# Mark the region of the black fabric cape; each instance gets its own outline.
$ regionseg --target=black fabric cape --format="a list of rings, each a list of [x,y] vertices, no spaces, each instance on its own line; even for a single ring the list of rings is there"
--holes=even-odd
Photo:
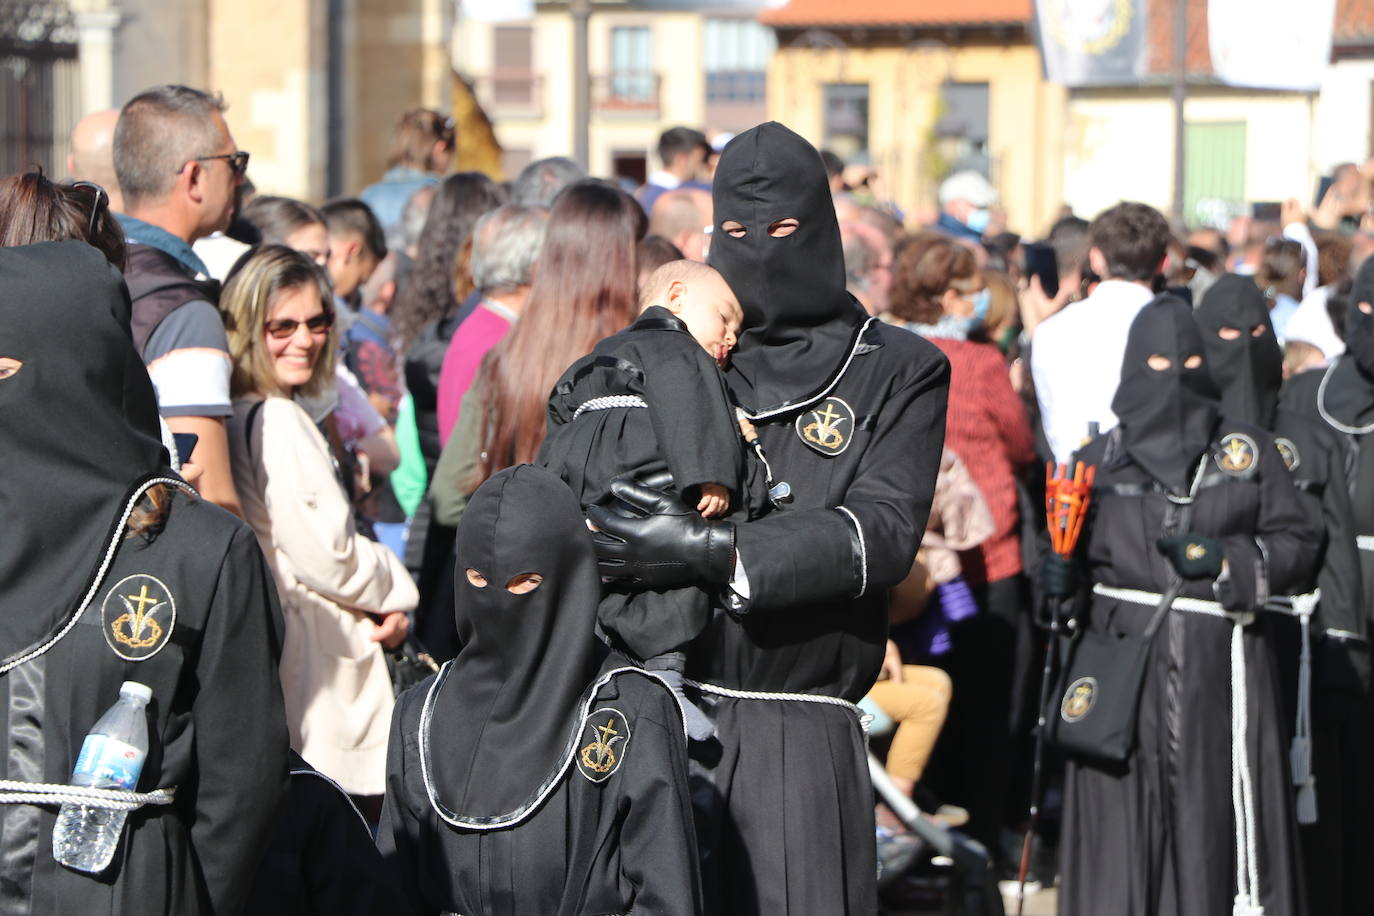
[[[388,753],[388,788],[378,843],[404,892],[405,911],[426,916],[457,912],[477,916],[581,916],[641,912],[664,916],[696,916],[703,913],[686,776],[686,742],[680,713],[669,691],[651,675],[625,667],[591,697],[591,711],[614,709],[628,723],[630,738],[617,768],[601,783],[592,782],[573,760],[543,802],[518,824],[494,830],[474,830],[451,826],[433,807],[420,758],[425,700],[435,681],[429,679],[398,698]],[[598,716],[578,732],[574,755],[591,745]]]
[[[0,777],[30,782],[67,783],[85,735],[117,698],[120,682],[133,679],[151,687],[148,754],[137,789],[176,787],[174,804],[131,812],[115,863],[99,878],[68,871],[53,860],[51,840],[57,806],[0,805],[0,913],[210,914],[240,910],[285,783],[288,743],[277,671],[281,625],[275,587],[251,529],[224,511],[176,492],[162,530],[153,537],[118,535],[112,562],[84,612],[50,649],[0,675],[0,709],[7,718],[6,751],[0,757]],[[124,503],[161,462],[151,382],[131,369],[140,362],[128,332],[127,297],[97,252],[75,242],[0,250],[0,351],[25,361],[20,373],[0,383],[0,436],[7,445],[0,486],[4,493],[7,550],[31,548],[54,519],[68,522],[67,539],[49,544],[62,569],[38,557],[0,580],[5,655],[13,659],[36,629],[71,620],[91,585]],[[158,624],[131,634],[132,605]],[[46,596],[36,604],[19,603],[23,594]],[[23,475],[34,492],[23,506]],[[14,294],[26,282],[28,298]]]
[[[1060,912],[1068,916],[1110,913],[1132,916],[1209,916],[1230,911],[1235,891],[1234,826],[1231,806],[1229,649],[1232,623],[1217,617],[1175,610],[1167,616],[1150,647],[1140,705],[1136,751],[1123,767],[1072,758],[1067,765],[1061,856]],[[1258,428],[1224,418],[1218,423],[1188,529],[1220,540],[1232,577],[1228,608],[1256,608],[1268,593],[1293,593],[1310,574],[1321,532],[1305,512],[1271,436]],[[1174,573],[1154,542],[1178,526],[1172,506],[1157,482],[1124,452],[1121,427],[1087,445],[1075,458],[1097,467],[1092,515],[1079,546],[1093,583],[1160,594],[1167,589]],[[1266,627],[1252,624],[1243,634],[1248,686],[1248,742],[1255,797],[1261,901],[1269,913],[1303,913],[1295,816],[1277,682]],[[1141,635],[1154,608],[1095,595],[1079,620],[1089,631]],[[1253,442],[1245,471],[1223,471],[1234,435]],[[1213,600],[1211,581],[1187,581],[1182,596]]]
[[[736,400],[749,409],[776,480],[790,483],[794,500],[780,511],[737,527],[737,550],[749,584],[749,599],[732,598],[732,613],[717,615],[689,653],[689,675],[704,682],[752,690],[810,693],[859,700],[877,679],[887,631],[887,589],[907,576],[926,523],[943,443],[949,367],[937,348],[905,330],[862,320],[844,290],[838,234],[820,160],[807,143],[775,123],[739,135],[723,153],[714,186],[716,230],[711,256],[744,305],[748,325],[727,377]],[[872,803],[862,733],[851,711],[819,703],[723,699],[703,701],[715,718],[723,752],[718,762],[695,772],[707,912],[725,914],[870,914],[877,908]],[[734,249],[720,225],[731,218],[746,224],[751,245]],[[767,219],[797,218],[802,228],[783,240],[767,235]],[[828,429],[824,454],[802,438],[811,424]],[[758,405],[797,398],[792,408],[761,410]]]
[[[289,761],[290,779],[287,801],[278,810],[275,826],[257,873],[244,913],[254,916],[392,916],[397,912],[396,901],[404,896],[394,881],[394,874],[382,858],[366,821],[341,787],[317,771],[292,750]]]
[[[590,535],[577,502],[562,480],[540,467],[522,465],[496,473],[475,492],[458,529],[457,624],[464,648],[432,679],[403,695],[394,715],[381,843],[420,913],[459,912],[483,916],[532,913],[563,914],[646,912],[696,913],[700,904],[685,774],[686,739],[677,705],[665,685],[648,675],[625,668],[626,678],[613,678],[592,633],[591,614],[601,591]],[[589,713],[594,709],[619,718],[613,759],[592,748]],[[577,763],[584,753],[619,762],[596,782]],[[523,572],[542,575],[541,585],[526,594],[512,594],[505,586]],[[474,586],[465,572],[479,572],[487,584]]]
[[[695,502],[694,487],[713,482],[731,490],[731,510],[738,510],[746,502],[743,446],[722,373],[680,320],[665,308],[652,306],[628,329],[598,343],[591,354],[575,362],[556,384],[548,409],[548,432],[538,462],[563,477],[585,508],[610,500],[610,482],[619,476],[643,480],[668,471],[677,489]],[[711,597],[696,587],[653,592],[609,590],[597,608],[601,628],[636,658],[647,658],[684,647],[703,630],[710,616]],[[599,397],[636,396],[648,404],[647,409],[626,407],[589,411],[574,419],[581,406]]]

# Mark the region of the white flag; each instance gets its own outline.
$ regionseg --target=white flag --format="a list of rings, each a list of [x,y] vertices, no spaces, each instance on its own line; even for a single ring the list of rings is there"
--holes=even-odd
[[[1237,86],[1292,91],[1315,91],[1319,89],[1330,59],[1336,0],[1229,0],[1209,0],[1208,11],[1209,42],[1213,73],[1224,83]]]

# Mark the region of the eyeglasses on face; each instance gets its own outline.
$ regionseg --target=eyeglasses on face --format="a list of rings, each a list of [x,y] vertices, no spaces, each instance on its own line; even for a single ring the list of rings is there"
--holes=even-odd
[[[233,153],[195,157],[187,161],[197,161],[225,160],[234,174],[241,176],[246,173],[250,155],[247,151],[240,150]],[[185,168],[184,162],[176,174],[180,174],[181,170]]]
[[[276,319],[267,321],[264,326],[267,334],[273,338],[284,339],[292,337],[303,323],[310,333],[317,335],[327,333],[334,323],[334,315],[332,311],[327,311],[312,317],[303,322],[293,319]]]
[[[96,224],[101,210],[109,206],[109,197],[104,188],[97,184],[87,181],[75,181],[70,184],[70,188],[89,192],[93,195],[88,225],[87,240],[94,238]]]

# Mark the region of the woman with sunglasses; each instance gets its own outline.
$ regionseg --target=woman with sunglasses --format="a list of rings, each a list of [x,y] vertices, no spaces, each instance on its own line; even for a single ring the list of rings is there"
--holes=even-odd
[[[285,628],[281,676],[293,749],[357,798],[375,823],[384,786],[387,728],[393,705],[392,687],[382,649],[399,646],[409,627],[407,616],[419,597],[401,561],[385,547],[359,534],[327,440],[295,398],[316,395],[333,380],[336,348],[331,289],[326,275],[304,254],[272,244],[247,257],[230,275],[221,298],[233,364],[234,415],[228,426],[235,483],[246,520],[253,526],[275,575],[282,600]]]

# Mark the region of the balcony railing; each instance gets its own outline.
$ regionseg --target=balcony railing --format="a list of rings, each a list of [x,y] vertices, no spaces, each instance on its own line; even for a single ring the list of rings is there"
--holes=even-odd
[[[660,106],[661,77],[657,73],[646,71],[614,71],[608,74],[591,76],[592,107],[597,114],[606,116],[632,118],[658,118]]]
[[[705,73],[706,83],[706,96],[708,104],[761,104],[765,102],[766,90],[766,73],[762,71],[714,71]]]
[[[484,109],[493,117],[518,118],[539,118],[543,116],[544,110],[542,74],[527,70],[497,70],[474,79],[477,96]]]

